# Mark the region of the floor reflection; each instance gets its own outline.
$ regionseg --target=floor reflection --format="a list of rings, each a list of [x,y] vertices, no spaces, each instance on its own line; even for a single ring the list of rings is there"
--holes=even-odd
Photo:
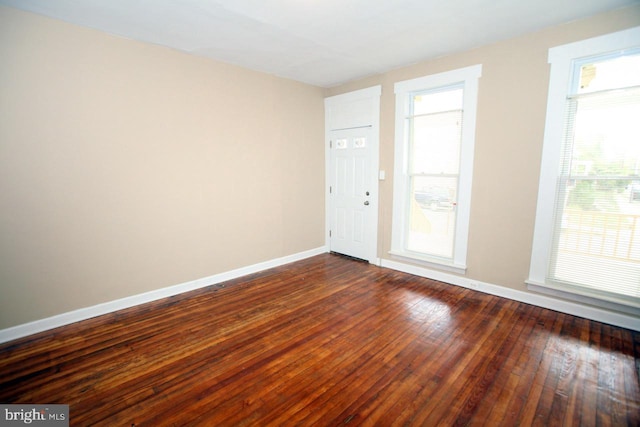
[[[436,323],[448,325],[451,320],[451,311],[448,305],[436,299],[426,297],[422,295],[414,295],[416,297],[405,302],[405,306],[408,311],[411,318],[418,321]]]

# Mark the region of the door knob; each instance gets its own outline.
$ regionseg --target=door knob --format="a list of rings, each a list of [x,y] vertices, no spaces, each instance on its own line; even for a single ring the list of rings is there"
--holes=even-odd
[[[365,201],[364,204],[366,206],[370,205],[369,204],[369,201]]]

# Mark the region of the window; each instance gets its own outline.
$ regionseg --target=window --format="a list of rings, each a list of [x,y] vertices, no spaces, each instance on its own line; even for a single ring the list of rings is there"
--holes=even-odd
[[[478,80],[481,74],[481,65],[461,69],[397,83],[395,87],[396,99],[396,125],[392,247],[391,254],[459,272],[465,272],[475,129],[475,117]]]
[[[640,27],[550,49],[551,74],[540,184],[529,283],[536,290],[553,291],[603,306],[614,304],[640,308]]]

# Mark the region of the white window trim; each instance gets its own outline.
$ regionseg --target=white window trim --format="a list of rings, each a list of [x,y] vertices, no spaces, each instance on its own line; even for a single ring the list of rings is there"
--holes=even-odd
[[[624,298],[605,297],[574,289],[569,287],[565,288],[558,284],[550,284],[546,278],[553,242],[554,211],[556,200],[556,189],[560,165],[560,153],[563,135],[564,112],[567,94],[571,91],[573,62],[581,58],[623,50],[638,46],[640,38],[640,26],[629,29],[556,47],[549,49],[548,61],[551,66],[546,121],[543,146],[536,215],[529,276],[526,282],[531,290],[548,292],[557,295],[564,290],[563,295],[579,294],[583,296],[606,300],[613,303],[625,303]]]
[[[466,263],[474,153],[475,139],[478,83],[482,70],[482,64],[395,83],[394,89],[396,97],[394,183],[392,236],[392,244],[390,254],[432,267],[463,274],[466,270]],[[453,260],[426,256],[406,250],[405,226],[408,220],[408,205],[405,195],[409,180],[408,169],[409,152],[405,134],[405,119],[409,106],[407,98],[411,92],[434,89],[460,83],[464,83],[464,96],[463,100],[464,122],[462,133],[460,167],[457,207],[457,221],[455,233]]]

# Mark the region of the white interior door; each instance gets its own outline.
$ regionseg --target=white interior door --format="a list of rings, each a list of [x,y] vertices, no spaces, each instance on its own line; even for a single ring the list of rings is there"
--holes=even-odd
[[[374,226],[374,214],[377,203],[374,194],[377,190],[377,182],[372,178],[371,153],[373,148],[372,139],[372,127],[366,127],[343,130],[335,130],[330,132],[330,157],[331,161],[330,196],[331,213],[330,224],[330,250],[335,252],[370,261],[372,257],[372,246],[376,244],[370,240],[375,239]]]

